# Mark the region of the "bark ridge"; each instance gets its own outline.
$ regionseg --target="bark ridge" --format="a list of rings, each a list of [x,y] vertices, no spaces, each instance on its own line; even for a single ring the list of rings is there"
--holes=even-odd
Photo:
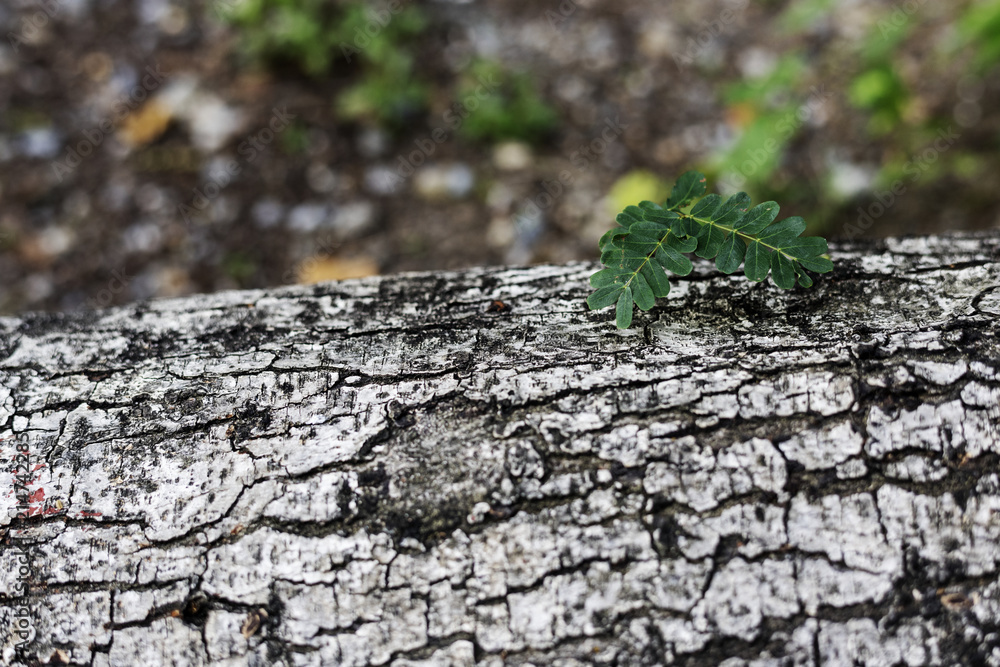
[[[959,235],[833,246],[837,267],[808,290],[785,291],[720,274],[702,260],[653,311],[638,314],[632,330],[618,331],[607,312],[585,309],[591,263],[392,276],[316,286],[212,294],[76,315],[36,315],[0,319],[0,451],[10,467],[0,472],[3,549],[0,565],[0,653],[4,663],[420,666],[473,665],[1000,665],[1000,426],[1000,376],[996,324],[1000,310],[1000,234]]]

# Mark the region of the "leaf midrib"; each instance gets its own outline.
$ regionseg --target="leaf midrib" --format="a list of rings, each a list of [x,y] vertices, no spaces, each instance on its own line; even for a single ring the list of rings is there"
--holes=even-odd
[[[749,239],[775,251],[785,256],[789,259],[797,262],[800,258],[795,257],[785,252],[779,247],[771,245],[749,234],[741,232],[733,227],[717,224],[716,222],[679,212],[678,213],[681,217],[693,220],[703,225],[709,225],[728,232],[733,232],[743,239]]]
[[[645,258],[641,264],[632,272],[631,276],[624,285],[623,289],[627,289],[646,263],[648,263],[655,254],[657,250],[661,248],[672,232],[672,229],[668,228],[666,232],[660,240],[659,240],[651,251],[647,253]],[[626,268],[623,265],[622,268]]]

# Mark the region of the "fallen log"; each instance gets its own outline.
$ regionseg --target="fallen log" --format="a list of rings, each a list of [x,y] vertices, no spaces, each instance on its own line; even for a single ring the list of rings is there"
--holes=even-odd
[[[5,664],[174,665],[783,665],[1000,664],[1000,363],[996,327],[1000,306],[1000,233],[833,245],[836,268],[809,288],[787,292],[721,274],[704,261],[628,331],[618,331],[609,312],[585,309],[591,263],[400,275],[318,285],[194,296],[80,314],[36,314],[0,319],[0,417],[2,556],[0,571],[0,649]]]

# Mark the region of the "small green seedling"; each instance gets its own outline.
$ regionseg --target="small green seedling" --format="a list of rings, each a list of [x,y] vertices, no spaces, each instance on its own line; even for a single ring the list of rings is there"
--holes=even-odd
[[[632,324],[633,304],[646,312],[654,306],[656,298],[668,296],[670,288],[664,269],[684,277],[694,268],[685,253],[693,252],[699,257],[716,260],[717,269],[731,275],[743,264],[746,277],[755,282],[763,281],[770,273],[772,282],[780,288],[789,289],[798,284],[807,288],[814,283],[805,270],[826,274],[833,269],[826,240],[819,237],[800,237],[806,226],[802,217],[794,216],[775,223],[780,207],[772,200],[752,207],[748,193],[740,192],[724,201],[719,194],[704,195],[706,190],[705,177],[697,171],[687,171],[678,180],[663,206],[647,201],[627,208],[615,218],[618,225],[600,238],[601,261],[605,267],[592,275],[589,282],[596,290],[586,299],[590,310],[597,310],[616,304],[617,328],[628,329]]]

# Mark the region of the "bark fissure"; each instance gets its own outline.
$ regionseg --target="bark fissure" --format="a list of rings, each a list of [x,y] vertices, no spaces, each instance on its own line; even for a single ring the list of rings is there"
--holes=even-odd
[[[591,264],[404,275],[330,285],[198,296],[88,314],[0,318],[0,457],[13,462],[17,442],[27,444],[30,480],[25,493],[0,496],[4,518],[0,581],[10,592],[18,582],[14,551],[28,554],[27,595],[0,600],[0,652],[6,662],[65,660],[86,665],[179,664],[510,665],[554,663],[628,665],[863,664],[1000,664],[1000,584],[995,553],[1000,527],[1000,356],[995,325],[1000,279],[1000,235],[915,239],[834,248],[838,267],[810,289],[785,292],[718,274],[704,261],[629,332],[583,306]],[[17,610],[27,608],[34,635],[19,653],[10,629]]]

